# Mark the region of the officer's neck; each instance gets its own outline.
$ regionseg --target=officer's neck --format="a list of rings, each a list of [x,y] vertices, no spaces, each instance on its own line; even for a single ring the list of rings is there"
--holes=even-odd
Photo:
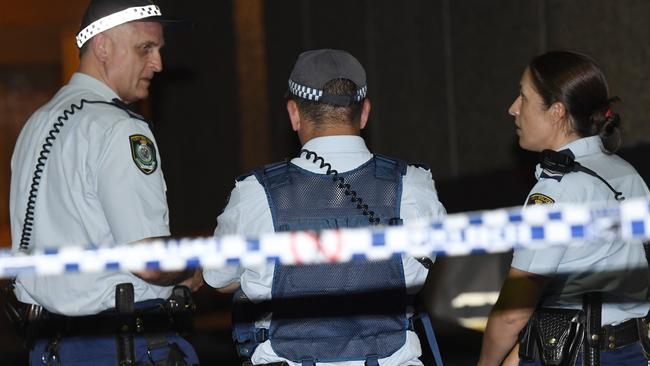
[[[302,145],[306,144],[310,140],[318,137],[350,135],[360,135],[359,123],[340,123],[321,125],[316,125],[309,123],[298,131],[299,138]]]

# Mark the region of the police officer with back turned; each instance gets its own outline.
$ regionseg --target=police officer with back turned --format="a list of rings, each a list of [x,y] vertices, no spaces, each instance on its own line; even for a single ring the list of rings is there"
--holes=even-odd
[[[366,126],[371,106],[367,94],[366,74],[361,64],[347,52],[328,48],[301,53],[289,78],[287,109],[291,125],[303,145],[299,156],[289,161],[271,164],[238,178],[224,212],[218,217],[217,236],[228,234],[255,235],[271,232],[332,229],[397,224],[418,219],[435,219],[446,213],[437,196],[430,171],[425,166],[409,164],[402,160],[370,153],[359,131]],[[414,258],[397,256],[392,259],[378,262],[361,261],[331,265],[290,266],[280,265],[212,270],[204,272],[205,281],[213,287],[225,290],[241,287],[234,310],[234,332],[240,353],[251,364],[326,365],[420,365],[421,348],[419,339],[410,326],[406,298],[418,292],[428,273],[427,267]]]

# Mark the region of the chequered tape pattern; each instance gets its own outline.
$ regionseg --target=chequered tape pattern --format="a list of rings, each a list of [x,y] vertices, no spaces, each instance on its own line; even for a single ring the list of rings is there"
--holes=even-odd
[[[323,94],[322,90],[309,87],[299,84],[289,79],[288,84],[290,92],[298,97],[312,101],[318,101],[322,98]],[[362,100],[366,97],[367,93],[367,86],[363,86],[357,90],[354,99],[357,102]]]
[[[383,227],[324,231],[320,235],[304,232],[264,234],[259,237],[227,236],[219,238],[199,238],[150,242],[146,244],[97,248],[69,247],[36,251],[33,255],[14,254],[7,250],[0,252],[0,277],[10,277],[26,272],[41,275],[94,272],[113,270],[140,271],[145,269],[178,270],[191,267],[218,268],[231,264],[250,266],[275,261],[285,264],[302,264],[385,259],[396,253],[419,257],[431,255],[460,256],[476,253],[504,252],[516,247],[537,248],[561,245],[598,245],[598,238],[604,235],[616,235],[626,239],[650,239],[650,203],[645,200],[626,200],[620,205],[600,207],[581,205],[559,206],[537,206],[465,213],[448,215],[440,221],[432,222],[422,221],[399,227]]]
[[[131,7],[104,17],[95,21],[79,32],[76,37],[77,45],[80,48],[90,39],[94,36],[109,29],[128,22],[154,16],[161,16],[162,14],[159,7],[155,5],[147,5],[149,6]]]

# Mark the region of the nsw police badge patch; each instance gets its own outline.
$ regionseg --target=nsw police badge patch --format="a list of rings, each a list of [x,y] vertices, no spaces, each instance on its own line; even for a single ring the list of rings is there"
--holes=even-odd
[[[156,170],[158,164],[157,162],[155,145],[149,138],[143,135],[132,135],[129,137],[133,161],[136,165],[143,173],[148,175],[152,173]]]
[[[554,199],[546,195],[539,193],[535,193],[531,194],[527,202],[528,205],[546,204],[550,204],[555,203]]]

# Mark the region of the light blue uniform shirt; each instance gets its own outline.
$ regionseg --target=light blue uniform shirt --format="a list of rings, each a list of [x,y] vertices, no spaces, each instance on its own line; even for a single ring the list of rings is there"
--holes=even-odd
[[[624,241],[620,239],[603,237],[594,242],[590,242],[583,246],[557,247],[540,250],[517,249],[514,253],[512,267],[528,272],[553,277],[544,294],[543,306],[573,308],[581,308],[583,293],[593,291],[604,292],[603,299],[602,324],[614,324],[633,318],[645,316],[650,307],[647,297],[648,283],[648,263],[641,243]],[[631,165],[616,155],[603,153],[603,146],[598,135],[573,141],[559,150],[569,149],[575,156],[576,161],[597,173],[626,198],[649,197],[648,188],[643,180]],[[600,203],[613,204],[617,202],[612,191],[600,180],[586,173],[580,172],[567,173],[559,179],[545,178],[541,167],[537,165],[536,174],[538,182],[530,192],[529,198],[537,193],[549,197],[557,203]]]
[[[274,232],[272,217],[264,189],[253,175],[236,183],[224,212],[217,219],[216,236],[231,234],[248,235],[256,236],[265,233]],[[400,214],[405,224],[415,219],[427,219],[431,220],[442,217],[446,212],[439,200],[430,171],[414,166],[408,166],[406,174],[403,178],[403,190],[400,205]],[[364,164],[373,156],[366,146],[364,140],[358,136],[328,136],[310,139],[303,147],[315,152],[339,172],[350,171]],[[240,269],[235,267],[204,271],[204,280],[211,286],[217,288],[223,287],[233,282],[240,282],[242,289],[251,300],[258,301],[271,298],[271,291],[274,266],[260,266],[262,267]],[[390,357],[378,360],[381,366],[422,365],[418,358],[421,353],[420,343],[416,334],[407,330],[406,344]],[[405,284],[412,292],[417,292],[426,279],[428,271],[415,258],[403,257]],[[252,360],[255,364],[288,361],[290,366],[299,365],[275,355],[269,340],[256,348]],[[302,157],[292,159],[292,163],[308,171],[325,174],[325,170],[305,158],[303,153]],[[333,365],[340,366],[363,366],[365,361],[348,361],[350,362],[318,363],[323,366]],[[268,319],[257,324],[268,328]]]
[[[42,176],[35,206],[35,215],[30,249],[72,246],[124,244],[148,238],[169,235],[165,182],[160,165],[160,157],[156,148],[156,169],[145,174],[136,164],[131,136],[144,135],[155,148],[155,140],[146,122],[131,117],[123,110],[114,106],[102,104],[86,104],[83,108],[69,117],[54,141]],[[43,306],[49,311],[70,316],[94,314],[115,306],[115,285],[127,282],[134,283],[135,301],[169,297],[172,288],[152,285],[127,272],[115,272],[76,274],[43,277],[26,274],[17,276],[15,294],[20,301]],[[73,104],[80,105],[80,99],[110,101],[118,97],[107,85],[85,74],[77,73],[49,102],[34,113],[22,130],[17,141],[11,163],[12,172],[10,195],[12,249],[18,251],[34,169],[46,137],[59,116]]]

